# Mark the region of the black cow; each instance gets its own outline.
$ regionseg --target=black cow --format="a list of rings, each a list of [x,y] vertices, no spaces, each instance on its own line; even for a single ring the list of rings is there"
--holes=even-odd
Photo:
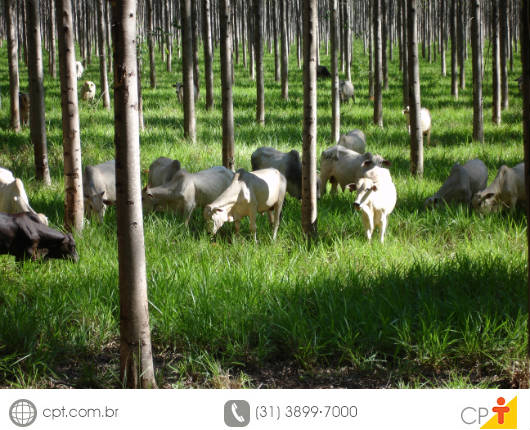
[[[324,66],[320,65],[317,65],[317,78],[331,78],[332,76],[328,69]]]
[[[14,255],[17,262],[28,258],[35,260],[40,257],[48,258],[67,259],[77,262],[79,258],[77,253],[74,239],[71,234],[65,234],[59,231],[53,229],[41,223],[36,215],[28,212],[13,214],[0,213],[0,254],[7,254]]]

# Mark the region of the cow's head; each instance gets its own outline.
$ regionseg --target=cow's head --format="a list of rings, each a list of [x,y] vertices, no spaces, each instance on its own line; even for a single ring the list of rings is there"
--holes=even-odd
[[[500,208],[500,203],[496,197],[495,193],[482,191],[475,194],[472,199],[472,207],[482,213],[488,213],[498,211]]]
[[[357,197],[354,203],[354,209],[359,210],[365,205],[371,194],[373,192],[377,191],[378,188],[376,183],[374,183],[371,179],[367,178],[361,178],[355,183],[349,184],[345,187],[351,191],[351,192],[356,191],[358,192]]]
[[[69,233],[63,236],[65,237],[52,246],[47,247],[47,252],[45,256],[46,259],[52,258],[59,259],[66,259],[70,260],[74,262],[78,262],[79,256],[77,252],[76,247],[75,241],[72,235]]]
[[[231,221],[226,210],[218,207],[214,207],[210,205],[208,205],[204,208],[203,215],[206,221],[207,227],[208,232],[213,235],[220,229],[225,222]]]
[[[442,199],[436,196],[431,196],[426,199],[424,203],[424,206],[426,209],[438,207],[441,204],[442,200]]]
[[[84,195],[85,212],[88,218],[92,213],[96,214],[96,215],[101,223],[106,209],[104,197],[105,192],[101,192],[90,196]]]

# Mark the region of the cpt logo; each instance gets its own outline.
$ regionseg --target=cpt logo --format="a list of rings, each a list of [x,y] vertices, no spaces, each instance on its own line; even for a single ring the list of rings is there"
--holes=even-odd
[[[517,430],[517,397],[515,397],[506,404],[506,400],[502,397],[498,397],[495,406],[491,407],[491,411],[495,414],[486,421],[489,416],[490,414],[490,409],[486,407],[467,407],[462,410],[461,414],[461,418],[464,423],[469,425],[474,424],[482,424],[485,420],[486,422],[479,428],[483,429],[504,429]]]

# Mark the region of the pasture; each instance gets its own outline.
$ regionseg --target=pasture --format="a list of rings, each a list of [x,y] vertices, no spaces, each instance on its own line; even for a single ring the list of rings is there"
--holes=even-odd
[[[390,87],[383,95],[384,130],[372,125],[373,106],[368,96],[368,61],[359,42],[354,47],[352,76],[358,103],[341,106],[341,133],[360,127],[367,135],[367,149],[392,161],[391,171],[398,195],[397,207],[390,216],[385,244],[366,242],[359,213],[354,212],[352,193],[325,194],[318,203],[318,241],[308,250],[300,225],[300,202],[287,197],[276,243],[271,241],[271,229],[265,216],[258,218],[258,245],[253,244],[246,219],[242,224],[240,237],[233,237],[233,225],[224,225],[215,241],[210,241],[200,210],[193,214],[189,229],[174,214],[152,213],[144,216],[150,318],[157,381],[160,387],[371,387],[522,388],[529,377],[525,372],[527,304],[526,281],[526,218],[523,210],[482,216],[460,205],[434,211],[424,211],[423,201],[440,187],[454,163],[479,157],[488,165],[490,183],[501,164],[514,165],[523,160],[522,125],[522,101],[515,80],[521,74],[519,57],[510,76],[510,104],[499,127],[491,123],[491,63],[487,56],[484,89],[485,144],[472,143],[472,107],[471,60],[466,65],[467,86],[456,102],[450,95],[450,76],[441,78],[439,63],[420,61],[422,105],[430,109],[433,119],[431,146],[424,149],[424,179],[413,178],[409,172],[410,147],[401,101],[401,77],[397,56],[389,63]],[[78,264],[61,261],[16,265],[13,258],[0,255],[0,386],[24,388],[71,387],[119,388],[119,305],[115,209],[109,209],[102,225],[92,220],[76,238],[80,260]],[[172,74],[158,61],[156,89],[149,89],[147,54],[144,49],[142,85],[146,129],[141,134],[141,158],[144,185],[149,164],[160,155],[178,159],[191,172],[221,164],[221,111],[219,57],[215,54],[215,110],[205,111],[203,81],[197,108],[197,144],[191,144],[183,138],[182,111],[171,84],[181,80],[180,61],[175,61]],[[255,125],[255,83],[241,64],[235,64],[234,109],[236,166],[250,169],[250,154],[259,146],[301,150],[303,102],[302,71],[298,70],[293,49],[289,67],[289,101],[282,101],[280,85],[274,81],[274,57],[265,51],[266,126]],[[59,81],[45,75],[48,146],[52,185],[46,189],[35,182],[33,155],[28,128],[18,135],[8,130],[8,71],[5,45],[0,52],[0,84],[3,102],[0,112],[0,164],[23,179],[32,208],[49,216],[51,226],[63,228],[62,134]],[[113,112],[80,100],[81,133],[83,165],[114,159]],[[318,155],[331,144],[330,80],[318,81]],[[96,82],[99,97],[99,66],[94,60],[82,78]],[[27,88],[27,70],[22,66],[21,89]],[[323,48],[321,64],[330,65]]]

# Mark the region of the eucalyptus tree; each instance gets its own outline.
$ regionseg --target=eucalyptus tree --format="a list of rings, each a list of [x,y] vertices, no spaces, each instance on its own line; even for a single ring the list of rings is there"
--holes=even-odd
[[[105,41],[105,28],[103,0],[97,0],[98,31],[98,42],[100,66],[100,85],[103,102],[103,106],[105,109],[110,110],[110,98],[108,86],[107,67],[107,61]]]
[[[34,148],[34,152],[36,175],[37,180],[41,181],[46,185],[50,185],[51,181],[48,163],[45,109],[44,97],[43,74],[42,47],[40,25],[40,4],[39,0],[27,0],[27,7],[28,51],[28,74],[30,94],[30,137]]]
[[[381,0],[373,0],[373,20],[374,42],[374,104],[373,123],[383,128],[383,118],[382,89],[383,74],[382,69],[382,53],[381,20]]]
[[[286,14],[287,4],[287,0],[279,0],[280,6],[280,15],[281,37],[281,80],[281,90],[282,98],[286,100],[288,99],[288,54],[289,56],[288,49],[287,20]]]
[[[136,105],[138,101],[136,34],[136,0],[123,0],[111,3],[112,15],[112,30],[114,65],[114,114],[116,157],[116,194],[120,305],[120,375],[123,385],[132,388],[152,388],[156,387],[152,354],[149,319],[142,207],[141,198],[139,139],[139,120]]]
[[[503,110],[509,107],[508,84],[508,72],[507,63],[509,55],[509,47],[510,43],[508,34],[509,30],[508,25],[508,0],[499,0],[499,21],[500,53],[501,91],[501,106]]]
[[[331,60],[332,88],[331,87],[332,113],[332,120],[331,139],[333,143],[337,143],[340,137],[340,110],[339,87],[338,64],[337,54],[339,37],[338,34],[338,0],[329,0],[330,24],[331,54],[330,52]]]
[[[63,142],[64,166],[65,212],[64,222],[66,229],[79,231],[83,230],[84,201],[83,197],[81,151],[76,66],[74,38],[74,30],[72,16],[72,7],[71,0],[56,0],[56,15],[59,26],[58,38],[60,83],[61,89],[62,124]]]
[[[184,115],[184,135],[194,143],[196,139],[196,122],[195,111],[194,88],[193,57],[192,26],[192,7],[191,0],[180,0],[182,41],[182,74],[184,95],[183,99]]]
[[[20,131],[20,118],[19,95],[19,79],[18,56],[18,40],[16,24],[16,0],[4,0],[6,25],[8,57],[9,78],[10,108],[10,127],[16,132]]]
[[[150,74],[150,88],[156,88],[156,68],[154,46],[154,40],[153,17],[153,0],[146,0],[147,6],[147,36],[149,56]]]
[[[482,85],[482,49],[481,26],[481,13],[480,0],[470,0],[470,14],[472,18],[471,25],[472,59],[473,81],[473,139],[482,142],[484,141],[483,118]]]
[[[253,0],[254,4],[254,46],[256,70],[256,87],[257,91],[256,106],[256,121],[258,124],[263,126],[265,123],[265,110],[264,87],[263,49],[263,0]]]
[[[205,73],[206,101],[206,109],[210,110],[214,107],[213,84],[213,58],[211,38],[212,36],[211,28],[210,5],[210,0],[202,0],[202,24],[203,46],[204,55]]]
[[[231,77],[232,65],[232,34],[231,11],[231,0],[219,0],[219,7],[220,35],[220,48],[222,99],[222,162],[225,167],[234,171],[234,127],[233,104],[232,81]]]
[[[457,54],[458,54],[456,30],[457,26],[457,0],[451,0],[450,19],[450,27],[451,49],[451,95],[456,99],[454,100],[458,99],[458,59]]]
[[[491,18],[492,66],[492,120],[494,124],[501,124],[501,90],[500,57],[499,34],[499,17],[498,0],[492,0]]]

